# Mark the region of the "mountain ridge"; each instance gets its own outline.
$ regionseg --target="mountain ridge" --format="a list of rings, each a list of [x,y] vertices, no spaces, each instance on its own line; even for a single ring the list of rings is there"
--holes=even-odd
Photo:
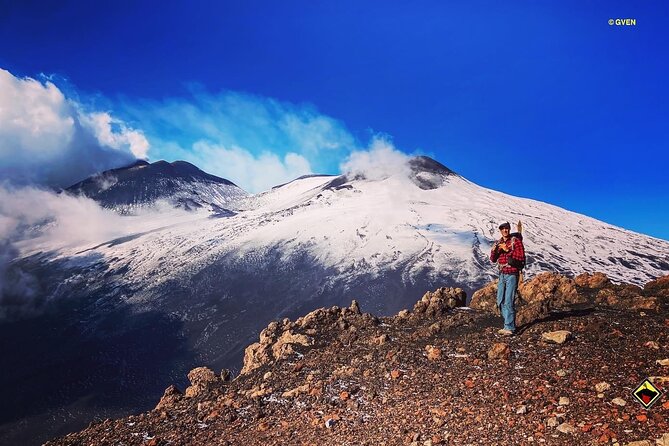
[[[83,195],[96,201],[103,207],[115,210],[122,214],[132,214],[143,208],[151,207],[161,200],[167,201],[173,206],[189,210],[206,207],[213,211],[221,211],[237,198],[248,194],[229,180],[212,175],[185,161],[169,162],[162,160],[151,163],[144,160],[139,160],[127,166],[105,171],[74,184],[64,190],[72,195]]]
[[[190,385],[183,391],[171,384],[153,410],[121,419],[99,421],[82,431],[47,442],[47,446],[85,444],[204,444],[380,444],[440,445],[449,444],[510,444],[529,445],[537,441],[557,445],[589,444],[595,442],[633,445],[632,441],[669,442],[669,403],[664,397],[650,410],[643,410],[628,392],[647,376],[659,389],[669,384],[669,377],[661,376],[669,366],[669,359],[662,356],[669,344],[666,329],[669,313],[669,275],[646,284],[644,288],[612,284],[604,274],[585,274],[572,278],[547,273],[526,283],[520,290],[519,313],[523,319],[516,336],[509,338],[495,334],[502,322],[489,305],[494,302],[493,283],[478,291],[472,308],[461,308],[466,298],[460,288],[441,288],[425,294],[412,308],[386,318],[362,312],[356,300],[348,307],[320,308],[298,318],[273,321],[260,333],[259,341],[247,347],[244,368],[232,382],[229,369],[218,374],[206,367],[193,368],[188,374]],[[537,313],[531,309],[539,303],[548,311]],[[636,324],[634,318],[643,318],[644,324]]]

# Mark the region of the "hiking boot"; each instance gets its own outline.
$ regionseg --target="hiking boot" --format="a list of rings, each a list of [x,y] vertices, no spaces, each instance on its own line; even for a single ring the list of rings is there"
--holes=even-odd
[[[506,336],[510,336],[514,334],[514,332],[510,330],[506,329],[500,329],[499,331],[498,329],[498,334]]]

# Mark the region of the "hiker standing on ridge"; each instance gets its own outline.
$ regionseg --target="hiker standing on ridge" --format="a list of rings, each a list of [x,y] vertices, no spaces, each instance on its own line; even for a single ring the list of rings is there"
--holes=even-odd
[[[512,335],[515,331],[515,314],[514,299],[518,284],[519,276],[520,272],[525,265],[525,253],[520,232],[512,234],[510,232],[510,223],[506,222],[498,226],[501,233],[501,238],[493,245],[490,256],[491,261],[498,263],[499,273],[499,280],[497,294],[497,304],[501,311],[504,321],[504,328],[497,332],[504,335]]]

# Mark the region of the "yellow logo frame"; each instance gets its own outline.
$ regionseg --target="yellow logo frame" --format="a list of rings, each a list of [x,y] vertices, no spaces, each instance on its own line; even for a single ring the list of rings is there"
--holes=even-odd
[[[642,382],[632,391],[632,395],[636,401],[637,401],[646,409],[648,409],[661,398],[663,392],[658,388],[647,378]]]

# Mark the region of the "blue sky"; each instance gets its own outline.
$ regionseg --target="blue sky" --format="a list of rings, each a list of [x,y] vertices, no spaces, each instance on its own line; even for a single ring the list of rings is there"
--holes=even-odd
[[[248,167],[248,174],[236,179],[249,190],[265,185],[254,178],[274,168],[267,181],[305,170],[335,174],[350,151],[367,148],[375,135],[384,134],[401,152],[428,154],[478,184],[515,195],[541,200],[643,233],[669,239],[669,125],[669,48],[669,6],[666,2],[564,1],[526,2],[327,2],[311,1],[253,2],[117,2],[105,5],[81,1],[39,2],[23,1],[5,5],[0,13],[0,67],[18,78],[50,79],[77,108],[89,113],[81,118],[84,128],[94,110],[109,113],[112,130],[122,128],[136,131],[147,137],[149,158],[188,159],[215,173]],[[609,26],[609,18],[635,18],[636,26]]]

